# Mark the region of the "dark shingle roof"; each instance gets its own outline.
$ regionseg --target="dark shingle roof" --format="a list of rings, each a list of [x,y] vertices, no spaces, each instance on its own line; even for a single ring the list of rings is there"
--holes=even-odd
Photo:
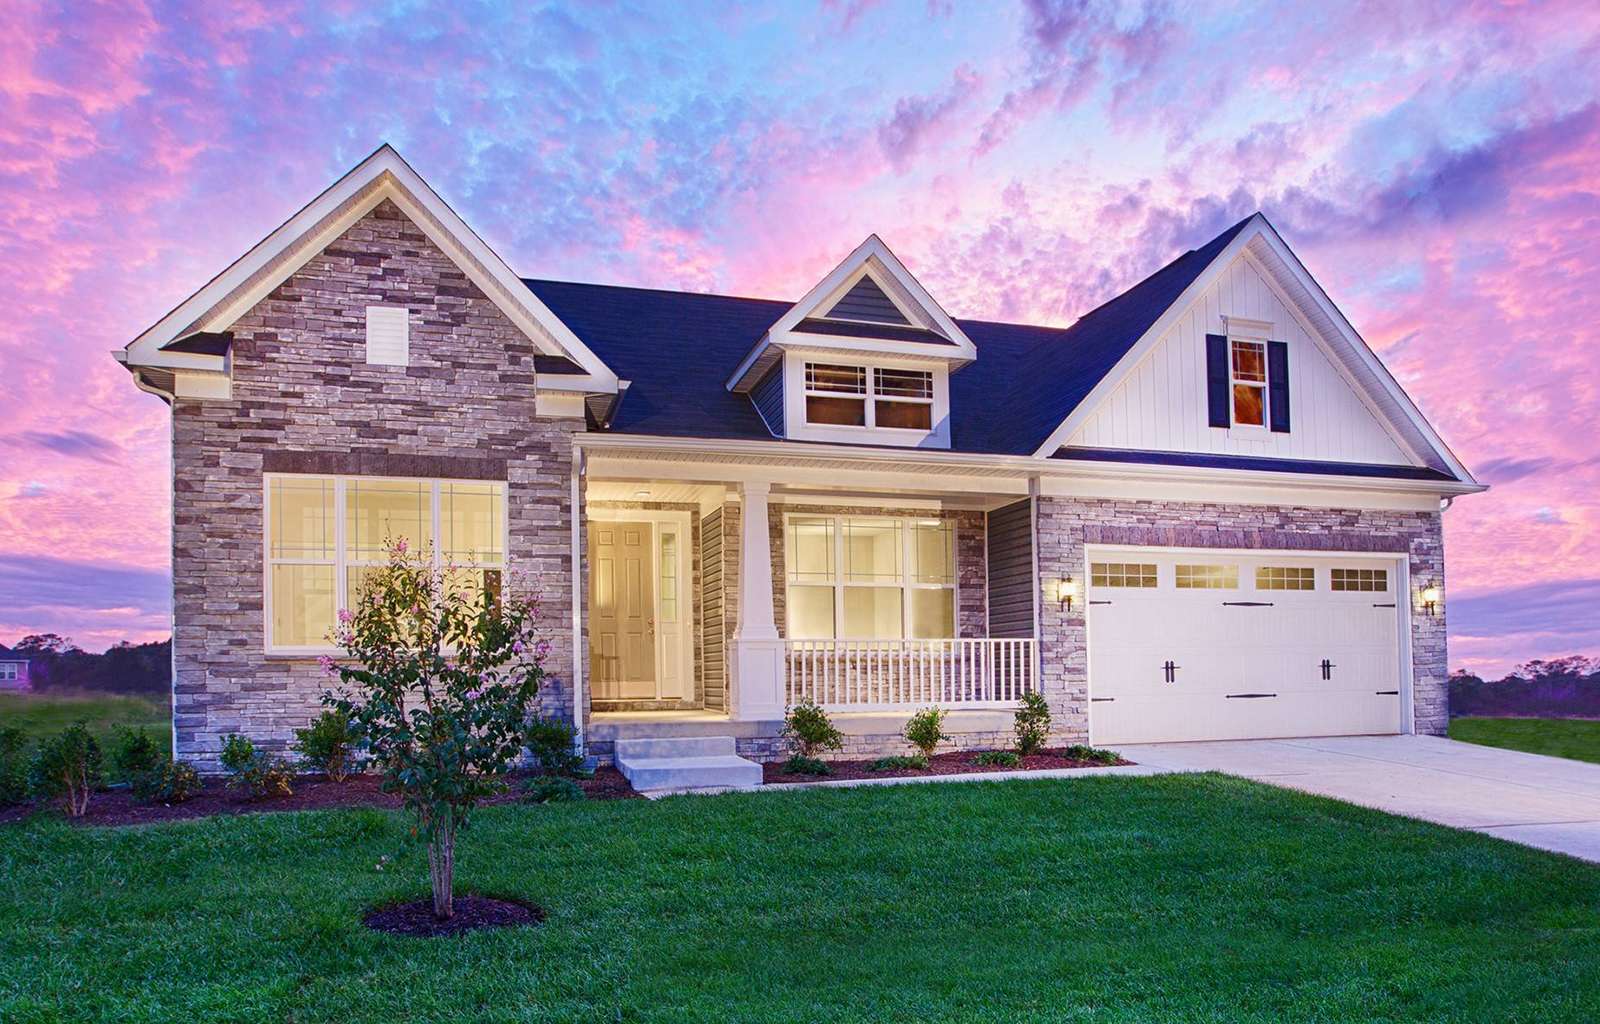
[[[770,325],[792,306],[791,302],[529,279],[524,283],[620,377],[632,382],[611,426],[613,432],[722,439],[771,439],[748,396],[726,390],[726,380]],[[977,348],[978,359],[951,375],[952,449],[965,452],[1031,454],[1243,228],[1248,217],[1199,249],[1186,253],[1065,329],[958,319],[957,323]]]

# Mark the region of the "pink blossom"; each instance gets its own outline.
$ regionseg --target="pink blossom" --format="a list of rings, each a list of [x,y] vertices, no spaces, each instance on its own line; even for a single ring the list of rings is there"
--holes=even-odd
[[[338,612],[338,619],[341,624],[348,624],[352,622],[354,618],[353,614],[349,609],[341,608]]]
[[[512,652],[519,655],[523,653],[524,646],[521,640],[518,640],[513,643],[512,648]]]
[[[337,674],[337,667],[332,657],[326,655],[322,655],[317,659],[319,666],[324,673],[329,675],[333,675]]]
[[[395,541],[394,550],[397,554],[403,554],[407,552],[408,548],[407,542],[404,537]]]

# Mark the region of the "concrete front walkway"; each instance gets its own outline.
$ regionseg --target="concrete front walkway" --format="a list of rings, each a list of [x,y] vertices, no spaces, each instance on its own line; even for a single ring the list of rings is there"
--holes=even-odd
[[[1536,755],[1424,736],[1386,736],[1130,745],[1116,747],[1125,757],[1146,768],[1171,771],[1219,771],[1454,827],[1478,831],[1516,842],[1600,863],[1600,765]]]

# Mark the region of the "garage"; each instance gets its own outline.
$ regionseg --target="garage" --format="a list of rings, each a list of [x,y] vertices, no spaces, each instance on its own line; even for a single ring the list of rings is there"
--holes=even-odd
[[[1298,552],[1229,552],[1109,548],[1089,550],[1086,583],[1091,738],[1097,744],[1397,733],[1405,730],[1404,691],[1401,682],[1400,556],[1324,556]]]

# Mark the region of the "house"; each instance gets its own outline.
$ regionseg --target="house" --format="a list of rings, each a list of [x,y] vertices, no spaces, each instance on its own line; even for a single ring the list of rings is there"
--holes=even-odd
[[[785,706],[810,697],[832,712],[854,754],[905,751],[898,731],[911,711],[938,704],[959,747],[1007,744],[1017,697],[1037,689],[1052,706],[1056,739],[1100,743],[1445,731],[1447,719],[1442,512],[1455,497],[1482,490],[1262,214],[1250,216],[1064,328],[954,319],[877,236],[869,237],[795,302],[519,278],[391,147],[382,147],[116,355],[137,385],[171,404],[173,460],[174,724],[177,753],[210,764],[228,731],[280,746],[317,711],[329,626],[388,538],[404,536],[497,586],[510,568],[529,574],[553,623],[549,709],[574,718],[587,750],[603,758],[671,737],[764,759],[777,755]]]
[[[29,660],[21,654],[0,644],[0,692],[26,692],[32,688],[29,674]]]

